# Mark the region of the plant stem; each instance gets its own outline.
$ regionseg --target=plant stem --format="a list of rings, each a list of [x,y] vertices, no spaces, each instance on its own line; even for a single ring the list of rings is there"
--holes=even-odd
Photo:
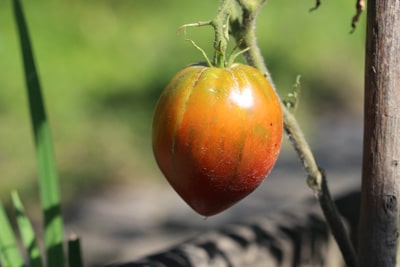
[[[356,28],[356,24],[358,21],[361,15],[361,14],[365,8],[365,1],[363,0],[356,0],[356,14],[353,16],[351,24],[351,29],[350,33],[352,33],[354,32]]]
[[[242,18],[231,18],[232,28],[232,32],[241,49],[249,48],[248,52],[245,55],[246,60],[249,65],[253,66],[259,70],[267,77],[269,77],[269,73],[264,62],[261,52],[256,42],[255,27],[256,18],[260,9],[267,0],[237,0],[242,10]]]
[[[355,251],[345,230],[343,223],[329,192],[325,175],[320,171],[313,154],[295,117],[290,113],[286,107],[282,104],[284,119],[284,128],[291,143],[297,153],[308,176],[307,181],[308,186],[312,189],[319,202],[328,223],[342,253],[347,266],[357,266]],[[250,48],[245,55],[248,64],[253,66],[262,72],[267,79],[271,79],[269,73],[257,44],[255,34],[255,23],[258,12],[266,0],[237,0],[242,10],[242,17],[231,18],[232,33],[241,48]]]
[[[214,59],[214,65],[217,67],[222,68],[226,66],[226,50],[228,45],[229,39],[229,18],[234,4],[233,0],[221,0],[219,7],[218,12],[215,18],[211,21],[211,25],[213,26],[215,34],[214,45],[215,52]]]

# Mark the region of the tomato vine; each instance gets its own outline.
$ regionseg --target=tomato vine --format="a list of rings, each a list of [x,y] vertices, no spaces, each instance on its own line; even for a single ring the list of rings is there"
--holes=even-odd
[[[220,68],[229,66],[232,62],[232,56],[228,61],[226,54],[230,35],[234,37],[238,48],[242,51],[238,53],[243,53],[247,63],[259,70],[272,85],[275,91],[276,91],[260,50],[257,43],[255,32],[257,15],[267,0],[221,0],[217,14],[213,20],[183,25],[179,29],[185,29],[185,27],[211,25],[214,29],[214,47],[215,53],[212,65]],[[331,197],[328,187],[326,177],[323,171],[318,165],[300,126],[294,116],[289,110],[284,101],[282,101],[284,128],[290,142],[297,153],[307,175],[307,183],[318,200],[329,225],[342,253],[347,266],[357,266],[355,251],[348,237],[338,212]],[[356,13],[352,19],[352,31],[354,31],[357,22],[364,8],[364,0],[356,0]],[[309,10],[312,11],[318,9],[321,4],[321,0],[316,0],[315,6]],[[198,49],[202,50],[195,45]]]
[[[310,147],[302,132],[301,128],[293,114],[283,104],[284,124],[284,128],[288,137],[299,157],[308,176],[307,181],[308,186],[312,189],[319,202],[329,225],[343,255],[347,266],[357,266],[357,258],[353,246],[346,233],[345,229],[335,205],[332,200],[327,184],[326,177],[322,170],[317,164]],[[255,36],[255,22],[258,12],[264,3],[264,0],[237,0],[242,10],[242,16],[235,19],[232,24],[232,32],[238,42],[239,40],[243,46],[251,48],[246,55],[246,59],[249,64],[254,66],[265,74],[266,78],[271,79],[267,68],[264,63],[262,55],[258,47]]]
[[[248,64],[259,70],[273,86],[273,83],[256,40],[255,32],[257,15],[261,8],[265,4],[266,0],[221,0],[217,15],[214,19],[206,23],[213,26],[215,33],[214,47],[215,49],[214,64],[218,67],[222,67],[226,66],[226,50],[229,39],[229,33],[233,36],[237,44],[240,49],[245,49],[244,56]],[[342,253],[347,266],[357,266],[356,256],[355,251],[348,237],[338,212],[329,192],[325,174],[316,162],[315,158],[309,145],[303,134],[302,130],[295,117],[282,102],[282,106],[284,123],[284,129],[293,147],[297,153],[307,174],[307,183],[318,200],[329,225]],[[357,12],[352,21],[353,30],[363,8],[363,0],[357,0]],[[311,10],[317,9],[320,5],[321,1],[317,0],[315,7]],[[241,12],[236,12],[237,8],[236,3]]]

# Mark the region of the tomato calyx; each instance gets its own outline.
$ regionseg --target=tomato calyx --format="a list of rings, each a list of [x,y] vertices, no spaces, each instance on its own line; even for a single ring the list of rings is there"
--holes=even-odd
[[[237,57],[248,51],[251,48],[249,47],[248,47],[244,49],[240,50],[237,53],[236,51],[238,50],[239,46],[237,45],[232,51],[229,57],[228,58],[227,67],[231,66],[235,61]]]
[[[213,20],[209,21],[193,23],[185,24],[178,28],[177,32],[183,31],[186,37],[186,27],[197,27],[211,25],[214,29],[215,34],[214,47],[214,57],[212,61],[210,59],[207,55],[205,51],[191,39],[186,39],[186,41],[190,42],[202,55],[204,59],[207,63],[208,67],[212,67],[223,68],[230,67],[235,61],[238,56],[248,51],[250,48],[248,47],[244,49],[240,50],[239,49],[241,42],[237,42],[235,46],[227,57],[227,49],[229,41],[229,31],[230,25],[229,21],[230,15],[229,13],[222,12]]]
[[[194,47],[196,49],[202,54],[206,64],[206,66],[211,67],[224,68],[228,68],[234,64],[237,57],[248,51],[250,48],[248,47],[244,49],[238,51],[239,46],[237,45],[234,47],[229,55],[227,60],[224,60],[222,65],[220,65],[216,64],[215,59],[212,63],[211,61],[207,55],[207,53],[191,39],[186,39],[186,41],[189,41]]]

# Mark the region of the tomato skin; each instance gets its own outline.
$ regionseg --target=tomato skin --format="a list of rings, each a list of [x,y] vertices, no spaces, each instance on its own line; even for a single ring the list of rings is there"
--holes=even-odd
[[[269,82],[258,70],[244,64],[234,64],[228,68],[221,68],[192,65],[186,67],[176,74],[162,93],[156,107],[153,119],[153,130],[152,134],[153,150],[158,166],[176,192],[198,213],[205,216],[211,216],[228,208],[252,192],[267,176],[275,163],[281,147],[283,127],[283,119],[280,101]]]

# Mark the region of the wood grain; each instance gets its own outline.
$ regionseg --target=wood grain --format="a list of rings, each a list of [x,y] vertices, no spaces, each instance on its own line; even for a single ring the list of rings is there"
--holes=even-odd
[[[361,207],[359,234],[359,260],[360,266],[396,266],[396,260],[399,214],[399,196],[400,168],[398,164],[400,157],[400,0],[369,0],[367,8],[367,29],[365,75],[365,96],[364,141]]]

